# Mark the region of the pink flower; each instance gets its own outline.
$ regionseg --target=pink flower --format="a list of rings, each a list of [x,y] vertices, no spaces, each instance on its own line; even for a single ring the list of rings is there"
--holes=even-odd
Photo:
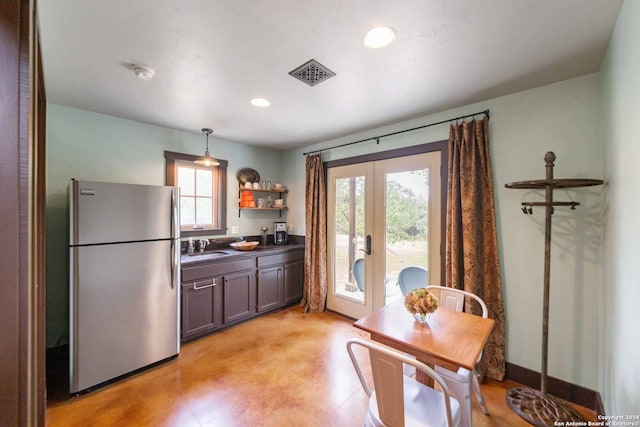
[[[405,296],[404,304],[408,311],[413,314],[424,314],[433,313],[438,307],[438,299],[425,288],[419,288],[412,291]]]

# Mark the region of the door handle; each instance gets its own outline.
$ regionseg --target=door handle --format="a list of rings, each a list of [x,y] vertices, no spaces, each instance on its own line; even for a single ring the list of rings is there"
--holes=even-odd
[[[359,250],[364,252],[368,255],[371,255],[372,251],[371,250],[371,236],[369,235],[367,235],[365,239],[365,249],[359,249]]]

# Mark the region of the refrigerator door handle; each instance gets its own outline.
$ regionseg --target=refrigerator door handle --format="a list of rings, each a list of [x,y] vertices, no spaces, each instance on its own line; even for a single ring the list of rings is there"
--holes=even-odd
[[[171,239],[170,252],[170,263],[171,285],[171,289],[175,289],[175,271],[177,267],[176,265],[175,248],[176,243],[175,239]]]
[[[69,343],[70,365],[70,383],[71,391],[78,391],[78,346],[76,341],[78,334],[78,283],[79,279],[78,264],[78,247],[72,247],[70,251],[70,279],[69,294],[70,298],[69,317],[69,330],[70,336]]]
[[[176,197],[176,193],[178,190],[177,186],[176,188],[172,188],[171,193],[171,235],[172,239],[179,238],[179,215],[177,210],[178,208]]]
[[[176,195],[179,195],[179,187],[175,187],[171,189],[171,250],[171,289],[175,289],[177,285],[176,284],[179,280],[180,250],[181,245],[179,240],[180,236],[180,226],[178,206]]]

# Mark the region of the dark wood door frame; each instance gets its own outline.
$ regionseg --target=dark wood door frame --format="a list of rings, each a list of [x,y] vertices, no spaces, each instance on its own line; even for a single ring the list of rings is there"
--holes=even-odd
[[[43,426],[45,407],[45,247],[44,221],[45,186],[45,102],[35,15],[35,0],[10,0],[0,2],[0,127],[2,134],[0,141],[0,233],[2,240],[0,247],[0,298],[3,302],[0,319],[0,425],[9,427],[18,426]]]

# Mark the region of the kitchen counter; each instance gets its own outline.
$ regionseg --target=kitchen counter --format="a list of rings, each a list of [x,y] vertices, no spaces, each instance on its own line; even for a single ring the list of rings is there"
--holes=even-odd
[[[304,249],[304,244],[289,243],[291,244],[279,245],[270,244],[265,246],[259,245],[254,249],[250,251],[244,251],[236,250],[228,246],[221,246],[215,247],[202,253],[197,252],[193,255],[181,254],[180,262],[182,266],[188,266],[208,262],[222,260],[228,261],[228,260],[265,255],[277,254],[295,250]]]

